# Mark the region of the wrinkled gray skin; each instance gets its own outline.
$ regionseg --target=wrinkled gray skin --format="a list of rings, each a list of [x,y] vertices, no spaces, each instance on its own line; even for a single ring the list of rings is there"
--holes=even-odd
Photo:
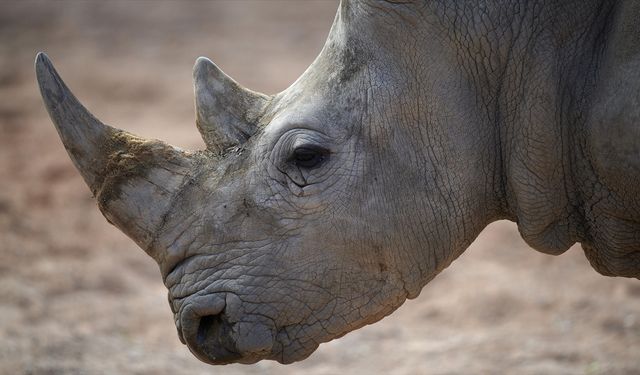
[[[476,1],[405,2],[342,1],[326,45],[315,62],[288,90],[270,97],[241,88],[207,59],[199,58],[194,69],[197,123],[207,145],[206,151],[186,152],[158,141],[147,141],[102,124],[79,104],[41,53],[35,65],[44,101],[70,155],[96,197],[106,218],[136,241],[159,264],[180,338],[199,359],[214,364],[272,359],[286,364],[306,358],[322,343],[377,320],[392,312],[459,256],[489,222],[507,218],[517,222],[523,238],[538,251],[558,255],[580,241],[591,264],[600,274],[640,277],[640,25],[640,1]],[[311,164],[299,157],[300,148],[311,149]]]

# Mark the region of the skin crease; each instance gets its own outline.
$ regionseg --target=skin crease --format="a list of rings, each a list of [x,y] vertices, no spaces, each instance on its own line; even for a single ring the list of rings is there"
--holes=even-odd
[[[190,154],[157,141],[144,141],[98,122],[66,91],[46,57],[38,56],[36,67],[45,103],[72,158],[94,193],[106,218],[130,236],[159,263],[180,338],[199,359],[214,364],[272,359],[286,364],[306,358],[321,344],[390,314],[459,256],[489,222],[506,218],[516,221],[523,238],[537,250],[558,255],[579,241],[595,269],[606,275],[640,277],[640,183],[640,134],[637,129],[640,43],[634,38],[639,6],[632,2],[581,1],[579,6],[565,1],[443,2],[343,1],[323,51],[313,64],[290,88],[272,97],[249,92],[234,83],[207,60],[198,60],[195,71],[198,127],[207,143],[207,150]],[[320,163],[308,169],[293,162],[294,151],[301,146],[324,149]],[[74,128],[77,123],[88,123],[88,128]]]

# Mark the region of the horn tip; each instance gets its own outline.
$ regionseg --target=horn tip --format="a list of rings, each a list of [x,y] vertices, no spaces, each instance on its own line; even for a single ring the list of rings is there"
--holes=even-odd
[[[35,61],[36,67],[37,67],[43,64],[50,64],[50,60],[46,53],[41,51],[37,53]]]
[[[43,98],[46,104],[49,105],[61,101],[64,91],[64,86],[51,61],[47,55],[43,52],[39,52],[36,57],[35,62],[36,77]]]
[[[204,64],[215,65],[210,59],[204,56],[199,56],[196,60],[195,65],[196,67],[200,66]]]
[[[206,81],[212,77],[216,77],[216,79],[220,79],[221,71],[219,67],[211,60],[209,58],[201,56],[196,59],[193,70],[193,77],[195,81]]]
[[[35,63],[35,67],[37,75],[39,81],[45,77],[45,73],[50,74],[52,70],[53,66],[52,62],[47,55],[43,52],[39,52],[36,56]]]

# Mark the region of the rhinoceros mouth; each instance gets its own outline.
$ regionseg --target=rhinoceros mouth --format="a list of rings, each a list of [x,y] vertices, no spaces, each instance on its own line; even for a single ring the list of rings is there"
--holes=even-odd
[[[237,321],[226,312],[226,294],[217,294],[195,297],[184,305],[180,312],[179,325],[178,329],[181,340],[195,356],[204,362],[212,364],[253,363],[270,356],[274,345],[275,333],[273,327],[258,321]]]

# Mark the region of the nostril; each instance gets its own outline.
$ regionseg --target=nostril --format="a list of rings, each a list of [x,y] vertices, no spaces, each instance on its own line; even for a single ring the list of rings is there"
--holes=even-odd
[[[219,335],[215,334],[220,331],[220,328],[222,324],[221,313],[216,315],[210,315],[202,317],[200,320],[197,332],[197,341],[200,346],[206,344],[208,338],[216,337]]]
[[[178,325],[181,336],[191,352],[202,361],[213,364],[226,364],[234,362],[249,363],[254,363],[261,358],[265,358],[271,351],[274,344],[274,333],[273,326],[264,322],[240,320],[229,315],[228,311],[234,313],[234,309],[227,310],[226,299],[220,295],[208,295],[194,299],[183,305],[180,311]]]
[[[229,323],[225,312],[225,299],[223,295],[212,294],[195,298],[184,305],[180,311],[179,325],[183,338],[191,352],[204,362],[215,364],[221,364],[230,363],[239,358],[232,336],[232,329],[233,325]]]
[[[203,360],[217,364],[221,364],[230,363],[242,357],[237,351],[232,332],[233,324],[229,323],[225,314],[221,312],[217,314],[201,316],[197,322],[197,329],[192,334],[193,340],[187,339],[187,343],[191,341],[189,347],[195,355]],[[204,354],[204,359],[200,356]]]

